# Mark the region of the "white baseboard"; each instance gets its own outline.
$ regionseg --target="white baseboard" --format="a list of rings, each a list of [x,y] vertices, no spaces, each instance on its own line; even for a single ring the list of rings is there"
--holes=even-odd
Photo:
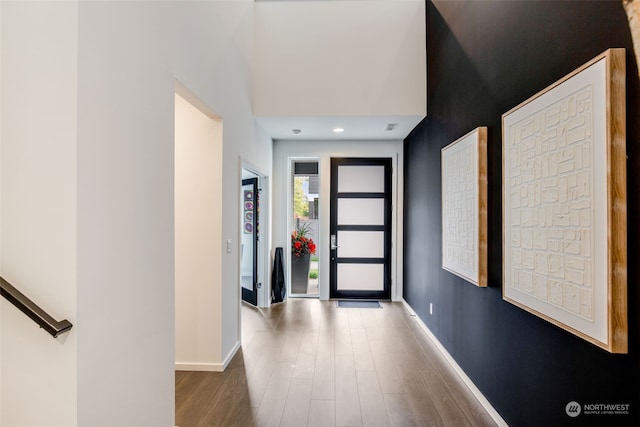
[[[224,369],[223,365],[219,363],[189,363],[175,362],[175,371],[189,371],[212,372],[222,372]]]
[[[227,355],[222,363],[191,363],[175,362],[175,371],[190,371],[213,372],[223,372],[229,364],[239,349],[241,344],[239,340]]]
[[[414,316],[419,325],[438,349],[460,378],[496,423],[499,427],[508,427],[508,425],[500,415],[473,382],[466,374],[426,325],[422,320],[406,301],[403,299],[402,301],[407,310]]]
[[[223,370],[226,369],[240,348],[241,346],[241,342],[237,341],[234,346],[229,353],[228,353],[223,362]]]

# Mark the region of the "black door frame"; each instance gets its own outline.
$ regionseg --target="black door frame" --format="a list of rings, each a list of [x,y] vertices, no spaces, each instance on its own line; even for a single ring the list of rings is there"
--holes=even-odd
[[[338,230],[371,231],[384,231],[384,258],[337,258],[337,248],[330,247],[330,298],[374,299],[391,300],[391,251],[392,187],[392,158],[331,158],[330,222],[330,236],[337,236]],[[384,225],[337,225],[337,202],[338,198],[384,198]],[[381,260],[384,265],[383,291],[337,290],[337,264],[342,263],[375,264],[380,264]],[[338,169],[339,165],[360,166],[384,166],[384,193],[338,193]]]
[[[249,185],[253,185],[253,200],[254,206],[253,213],[253,241],[252,239],[253,247],[253,259],[252,290],[246,289],[241,283],[242,295],[242,300],[247,302],[257,307],[257,304],[258,258],[258,248],[259,232],[258,227],[259,205],[259,201],[258,178],[242,179],[242,187]],[[242,282],[242,277],[239,278]]]

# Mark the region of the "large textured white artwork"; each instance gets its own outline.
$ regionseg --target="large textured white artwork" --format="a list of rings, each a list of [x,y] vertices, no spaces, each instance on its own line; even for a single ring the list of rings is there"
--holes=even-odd
[[[613,261],[626,270],[626,211],[612,213],[611,193],[617,193],[620,201],[625,202],[626,182],[610,175],[611,155],[621,161],[619,150],[624,154],[624,130],[622,130],[622,144],[615,145],[611,140],[619,130],[613,131],[606,105],[611,105],[610,74],[612,70],[610,56],[603,55],[503,116],[503,223],[504,251],[503,294],[505,299],[613,352],[612,342],[610,295],[624,296],[624,303],[616,307],[618,318],[624,304],[624,322],[617,326],[625,331],[624,347],[619,342],[613,346],[626,352],[626,278],[612,278]],[[621,101],[616,99],[619,116],[612,120],[624,120],[624,89]],[[620,244],[625,248],[624,260],[610,251],[620,251]],[[612,231],[622,242],[611,242]],[[625,165],[623,161],[615,166],[624,172]],[[624,226],[625,234],[619,229]]]
[[[476,285],[485,287],[487,283],[486,264],[486,234],[487,221],[486,196],[487,192],[486,153],[487,127],[480,127],[448,145],[441,152],[442,178],[442,267]]]

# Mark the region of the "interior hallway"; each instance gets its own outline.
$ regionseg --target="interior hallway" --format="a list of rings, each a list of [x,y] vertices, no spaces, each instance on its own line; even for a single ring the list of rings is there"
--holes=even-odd
[[[176,425],[180,427],[205,426],[412,426],[492,426],[496,424],[451,368],[415,320],[400,303],[383,303],[383,309],[336,308],[336,302],[313,299],[291,299],[268,309],[261,310],[242,304],[242,347],[224,373],[202,372],[176,372]]]

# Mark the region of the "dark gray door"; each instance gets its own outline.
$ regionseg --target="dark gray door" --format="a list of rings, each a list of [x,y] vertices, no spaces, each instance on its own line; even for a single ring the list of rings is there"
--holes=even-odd
[[[242,297],[243,300],[253,305],[257,305],[257,299],[258,235],[259,195],[257,178],[242,179],[242,196],[243,201],[242,214],[242,226],[241,265],[241,275]]]
[[[391,267],[390,263],[391,243],[391,158],[331,158],[331,195],[330,242],[331,248],[330,277],[330,297],[335,298],[390,299]]]

